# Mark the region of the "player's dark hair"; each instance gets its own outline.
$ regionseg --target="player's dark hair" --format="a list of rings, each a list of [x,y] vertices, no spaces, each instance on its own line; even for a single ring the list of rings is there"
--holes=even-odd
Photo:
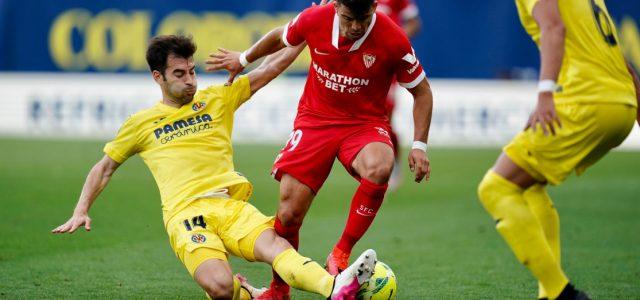
[[[374,0],[335,0],[340,4],[346,6],[357,19],[362,19],[371,9],[374,3]]]
[[[197,47],[193,41],[191,36],[173,35],[160,35],[154,37],[150,40],[146,55],[147,62],[151,71],[157,70],[164,76],[167,65],[167,60],[170,55],[187,59],[193,56],[197,48]]]

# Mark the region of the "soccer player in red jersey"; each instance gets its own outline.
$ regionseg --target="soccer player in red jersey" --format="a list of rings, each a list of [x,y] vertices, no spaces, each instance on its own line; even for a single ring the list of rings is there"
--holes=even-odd
[[[391,18],[395,23],[403,29],[408,38],[413,38],[420,29],[421,23],[419,16],[419,9],[412,0],[377,0],[377,11],[385,14]],[[398,137],[392,125],[389,133],[394,146],[394,167],[389,182],[389,190],[393,191],[397,189],[402,180],[401,161],[400,148],[398,142]],[[389,119],[389,123],[392,124],[392,118],[396,103],[396,98],[395,96],[398,85],[394,80],[389,90],[386,103],[387,107],[387,112]]]
[[[271,174],[280,182],[280,201],[275,223],[276,232],[297,248],[299,229],[315,195],[326,179],[336,157],[360,184],[353,198],[346,225],[341,237],[327,259],[327,268],[333,275],[346,267],[353,247],[370,226],[382,203],[394,162],[393,144],[389,136],[390,127],[385,102],[389,88],[394,78],[413,95],[414,141],[408,160],[416,182],[429,178],[430,169],[426,150],[432,107],[432,94],[424,72],[403,30],[384,14],[377,12],[375,0],[339,0],[332,4],[308,8],[285,26],[273,30],[244,53],[225,51],[211,56],[209,70],[225,69],[230,72],[229,82],[251,62],[287,46],[295,47],[307,42],[312,59],[306,84],[300,100],[292,134],[276,160]],[[288,299],[289,290],[284,281],[274,274],[274,281],[260,299]]]

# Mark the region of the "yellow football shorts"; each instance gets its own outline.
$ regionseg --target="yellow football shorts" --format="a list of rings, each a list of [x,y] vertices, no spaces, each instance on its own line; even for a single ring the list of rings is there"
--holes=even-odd
[[[255,261],[254,252],[255,241],[262,232],[273,227],[273,217],[266,217],[252,205],[246,202],[228,198],[197,199],[171,218],[166,226],[172,248],[192,276],[199,265],[209,259],[227,260],[229,254],[243,258],[249,261]]]
[[[540,128],[534,132],[530,129],[521,132],[507,145],[503,149],[504,153],[516,164],[522,168],[539,181],[556,185],[564,181],[573,170],[579,175],[605,155],[608,151],[622,143],[633,127],[636,119],[636,108],[632,106],[623,104],[577,104],[556,104],[556,111],[562,123],[562,128],[556,130],[556,135],[545,136]]]

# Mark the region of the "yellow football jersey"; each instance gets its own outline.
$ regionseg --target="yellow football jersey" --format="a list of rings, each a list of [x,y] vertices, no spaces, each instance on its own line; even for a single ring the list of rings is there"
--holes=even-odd
[[[198,91],[192,102],[179,108],[171,107],[160,102],[148,109],[135,113],[125,121],[114,140],[105,145],[104,152],[115,161],[122,163],[137,152],[151,171],[160,191],[165,224],[174,214],[188,205],[191,200],[206,197],[210,193],[227,188],[234,199],[245,201],[250,197],[252,186],[246,178],[234,170],[231,137],[235,110],[251,97],[248,76],[242,76],[230,86],[217,85]]]
[[[604,0],[558,0],[561,17],[566,29],[564,58],[558,81],[561,89],[553,95],[556,102],[571,103],[621,103],[636,106],[635,89],[621,50],[615,25],[607,10]],[[527,32],[538,46],[540,41],[540,30],[532,15],[532,11],[538,0],[515,0],[518,10],[521,22]]]

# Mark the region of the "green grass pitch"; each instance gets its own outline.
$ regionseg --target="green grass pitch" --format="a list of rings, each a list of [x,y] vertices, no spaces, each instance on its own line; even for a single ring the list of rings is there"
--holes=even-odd
[[[32,141],[4,138],[0,143],[0,298],[166,298],[203,299],[204,295],[171,251],[161,218],[159,194],[150,174],[139,158],[133,158],[119,169],[92,209],[93,229],[89,234],[83,231],[70,235],[54,236],[49,231],[70,217],[88,169],[101,157],[102,143],[71,141]],[[532,276],[519,264],[494,229],[492,221],[477,201],[476,185],[500,152],[496,149],[436,149],[430,150],[432,181],[427,184],[416,184],[409,179],[397,192],[388,195],[375,223],[354,251],[375,248],[380,258],[395,270],[399,282],[399,299],[535,299],[537,286]],[[575,283],[596,298],[640,298],[640,152],[613,152],[579,179],[573,176],[562,186],[549,189],[561,216],[563,267]],[[317,197],[302,229],[300,252],[322,263],[341,232],[356,184],[337,163],[336,168]],[[247,175],[256,187],[252,203],[266,214],[273,214],[277,203],[277,184],[268,174],[278,146],[238,145],[235,153],[236,169]],[[242,273],[258,284],[268,284],[272,272],[266,265],[231,259],[234,271]],[[320,299],[310,294],[296,292],[293,299]],[[404,165],[405,179],[411,178]]]

